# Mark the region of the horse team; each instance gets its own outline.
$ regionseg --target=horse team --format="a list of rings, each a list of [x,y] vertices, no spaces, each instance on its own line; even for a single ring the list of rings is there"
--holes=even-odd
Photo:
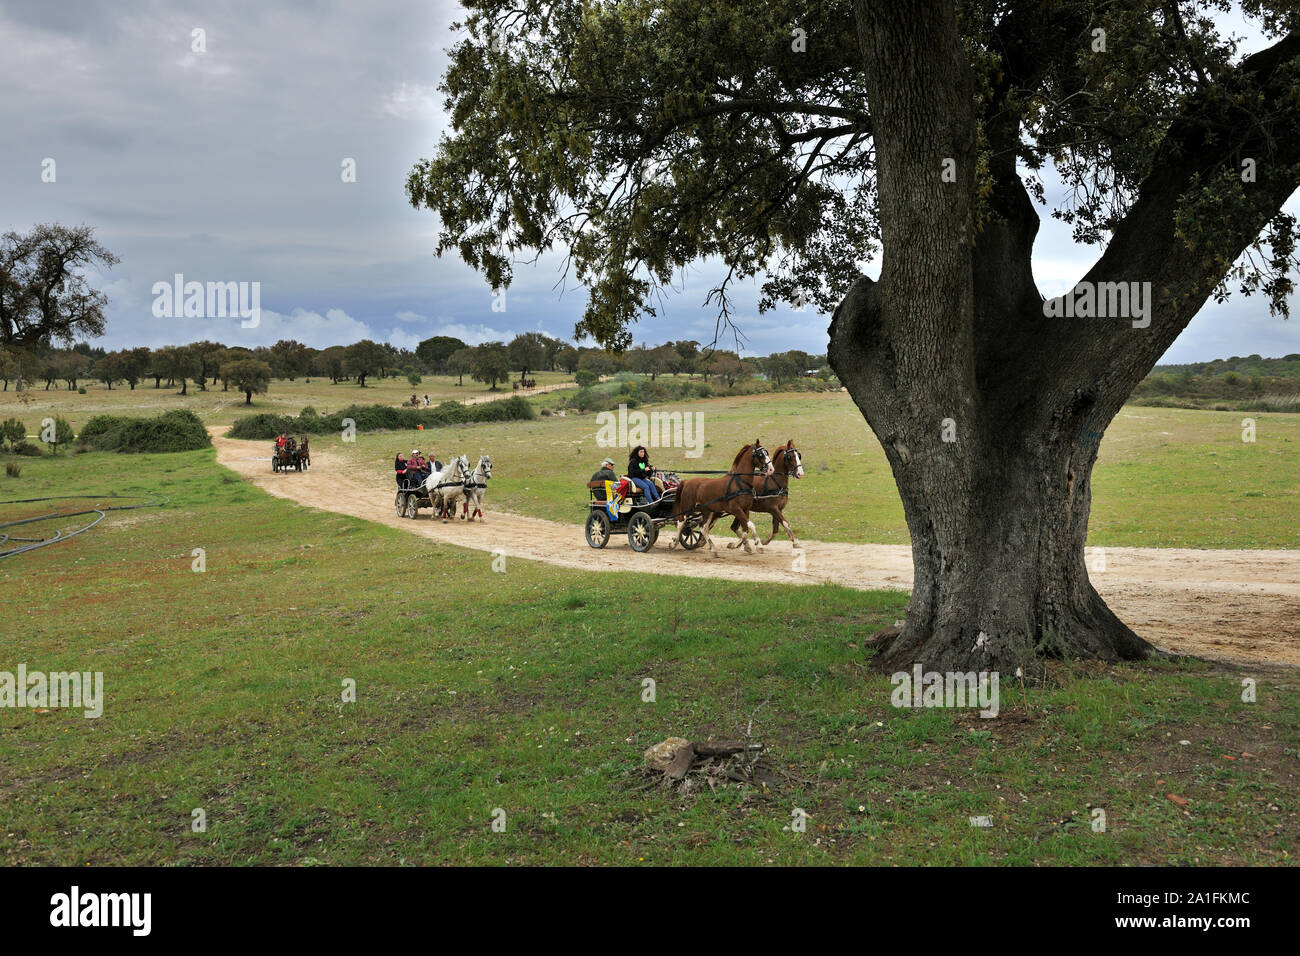
[[[462,519],[472,521],[476,518],[483,520],[482,504],[492,472],[491,456],[482,455],[473,470],[466,455],[454,457],[444,468],[434,470],[415,487],[403,489],[399,481],[399,499],[404,489],[409,495],[423,494],[444,522],[455,516],[459,505],[463,507]],[[403,509],[407,517],[415,517],[414,509],[407,511]]]
[[[670,550],[681,541],[683,533],[698,524],[712,554],[717,557],[710,532],[718,518],[731,515],[731,529],[739,535],[739,540],[728,544],[728,549],[743,546],[748,554],[760,550],[772,541],[779,528],[784,528],[796,550],[800,547],[792,528],[782,513],[789,502],[789,478],[803,479],[804,475],[801,455],[792,439],[770,453],[756,437],[754,442],[743,446],[735,457],[729,470],[719,477],[699,477],[687,479],[678,487],[672,517],[676,523],[677,535],[669,544]],[[772,515],[772,533],[762,541],[750,515],[756,512]]]

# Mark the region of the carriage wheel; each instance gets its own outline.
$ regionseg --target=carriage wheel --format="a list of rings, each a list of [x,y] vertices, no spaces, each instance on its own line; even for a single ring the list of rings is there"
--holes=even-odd
[[[411,494],[407,496],[406,509],[406,517],[413,519],[418,517],[419,497],[415,494]]]
[[[681,529],[678,536],[678,542],[685,550],[694,550],[701,546],[704,540],[704,533],[702,525],[693,520],[689,520]]]
[[[395,504],[396,513],[398,517],[403,517],[405,513],[406,503],[406,492],[398,491],[396,495]]]
[[[655,539],[655,530],[653,522],[645,512],[638,512],[632,516],[629,523],[628,534],[629,543],[633,550],[640,553],[648,551],[653,547]]]
[[[604,548],[610,538],[610,520],[603,510],[593,510],[587,520],[585,528],[585,536],[590,547],[594,549]]]

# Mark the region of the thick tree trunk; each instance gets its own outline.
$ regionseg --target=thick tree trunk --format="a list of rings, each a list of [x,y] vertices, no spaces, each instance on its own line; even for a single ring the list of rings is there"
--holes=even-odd
[[[1154,650],[1115,616],[1091,585],[1084,551],[1091,500],[1090,479],[1102,430],[1124,399],[1114,395],[1104,408],[1090,402],[1023,403],[1013,408],[932,395],[927,384],[898,377],[898,368],[912,363],[902,356],[926,351],[926,341],[897,329],[883,342],[878,285],[863,279],[837,309],[832,327],[831,362],[883,445],[903,502],[913,549],[914,575],[912,595],[902,633],[880,652],[879,663],[893,670],[919,663],[938,671],[996,670],[1009,673],[1037,657],[1085,656],[1111,660],[1144,658]]]
[[[890,669],[921,663],[931,670],[1013,670],[1040,655],[1139,658],[1153,650],[1110,612],[1089,581],[1083,551],[1090,505],[1090,477],[1101,433],[1128,393],[1116,382],[1109,393],[1072,384],[1086,379],[1091,351],[1060,355],[1053,350],[1057,328],[1047,326],[1029,263],[1038,219],[1014,172],[1014,149],[995,156],[997,184],[981,229],[976,233],[976,141],[970,70],[952,4],[942,0],[890,3],[859,0],[856,9],[875,138],[883,254],[879,283],[860,279],[837,310],[830,329],[829,360],[883,445],[902,497],[913,548],[914,584],[904,629],[878,657]]]

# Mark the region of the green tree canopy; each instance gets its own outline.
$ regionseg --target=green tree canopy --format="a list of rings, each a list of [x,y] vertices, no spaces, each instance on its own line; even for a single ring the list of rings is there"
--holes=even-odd
[[[253,393],[263,394],[267,392],[272,376],[272,369],[266,362],[252,358],[235,360],[222,367],[221,374],[236,390],[244,392],[246,397],[245,404],[250,406]]]
[[[87,284],[85,271],[91,268],[109,268],[120,260],[93,238],[93,229],[88,226],[69,227],[56,224],[36,225],[27,235],[12,231],[0,235],[0,344],[27,345],[62,341],[70,345],[77,336],[98,336],[104,332],[107,295]]]

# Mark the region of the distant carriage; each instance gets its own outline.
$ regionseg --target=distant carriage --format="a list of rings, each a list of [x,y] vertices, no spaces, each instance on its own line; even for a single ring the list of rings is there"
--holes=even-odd
[[[300,440],[288,436],[284,445],[277,444],[273,447],[272,460],[273,472],[279,472],[291,470],[298,471],[308,470],[310,463],[309,440],[305,437]]]

